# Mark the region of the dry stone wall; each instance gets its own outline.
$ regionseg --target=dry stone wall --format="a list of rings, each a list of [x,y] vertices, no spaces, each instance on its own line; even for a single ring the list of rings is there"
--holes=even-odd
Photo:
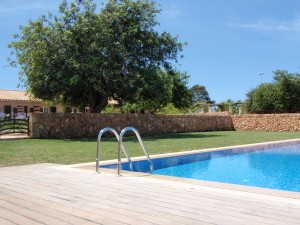
[[[228,130],[247,131],[300,131],[300,114],[255,114],[235,115],[231,116],[227,114],[210,114],[188,115],[164,115],[142,114],[106,114],[60,113],[32,113],[30,117],[30,127],[31,137],[38,138],[85,138],[96,137],[100,130],[106,127],[111,127],[115,129],[119,132],[124,128],[128,126],[134,127],[143,135],[170,133],[208,131],[224,131]]]
[[[96,137],[100,130],[106,127],[111,127],[115,129],[119,132],[124,128],[130,126],[135,127],[141,135],[147,135],[167,133],[192,132],[203,131],[217,131],[232,130],[234,129],[230,115],[167,115],[139,114],[117,114],[69,113],[32,113],[30,117],[30,125],[31,137],[38,138],[83,138]]]
[[[273,131],[271,132],[279,131],[277,132],[284,131],[300,131],[300,114],[296,113],[298,114],[254,114],[236,115],[232,116],[232,122],[235,129],[235,130],[240,131]]]

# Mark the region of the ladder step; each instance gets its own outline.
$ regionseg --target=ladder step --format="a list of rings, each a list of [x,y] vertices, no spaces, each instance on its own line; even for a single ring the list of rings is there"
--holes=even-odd
[[[96,172],[99,172],[100,156],[100,149],[101,139],[104,133],[109,132],[109,131],[115,134],[117,140],[119,144],[118,147],[118,175],[122,176],[121,175],[121,148],[124,153],[130,165],[131,172],[133,168],[131,159],[123,143],[123,137],[127,131],[133,131],[135,134],[140,144],[147,159],[149,163],[150,169],[150,173],[152,173],[153,169],[153,165],[150,157],[147,150],[144,145],[140,135],[138,131],[135,128],[131,127],[127,127],[123,129],[119,135],[115,129],[108,127],[106,127],[99,132],[97,139],[97,147],[96,166]]]

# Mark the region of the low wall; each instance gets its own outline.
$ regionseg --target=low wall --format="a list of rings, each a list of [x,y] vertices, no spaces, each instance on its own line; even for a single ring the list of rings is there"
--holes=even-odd
[[[203,131],[213,131],[234,130],[230,115],[164,115],[142,114],[114,114],[72,113],[32,113],[30,117],[30,125],[31,137],[38,138],[83,138],[96,137],[100,130],[106,127],[111,127],[119,131],[128,126],[135,127],[141,135],[147,135],[167,133],[192,132]]]
[[[86,114],[82,113],[32,113],[30,117],[30,136],[36,138],[83,138],[96,137],[100,130],[106,127],[111,127],[115,129],[119,132],[124,128],[128,126],[134,127],[139,131],[141,135],[147,135],[167,133],[191,132],[206,131],[223,131],[227,130],[248,131],[300,131],[300,114],[255,114],[235,115],[231,116],[227,114],[210,114],[188,115],[164,115],[142,114],[94,114],[90,113]]]
[[[236,115],[232,116],[232,121],[234,128],[238,131],[290,131],[288,132],[295,131],[300,131],[300,114],[296,113],[298,114],[254,114]]]

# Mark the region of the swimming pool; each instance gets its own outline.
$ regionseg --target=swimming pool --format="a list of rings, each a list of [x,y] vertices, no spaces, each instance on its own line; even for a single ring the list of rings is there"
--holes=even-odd
[[[201,152],[174,155],[166,157],[153,158],[152,161],[154,169],[153,174],[186,178],[219,182],[275,189],[290,191],[300,192],[300,140],[294,141],[276,143],[226,149],[213,151]],[[149,163],[145,160],[133,161],[133,171],[142,172],[149,172]],[[121,164],[123,170],[129,170],[129,164],[125,162]],[[116,168],[115,164],[103,166],[109,168]]]

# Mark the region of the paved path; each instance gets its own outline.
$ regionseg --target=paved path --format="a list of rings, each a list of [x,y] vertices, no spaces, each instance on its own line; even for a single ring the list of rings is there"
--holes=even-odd
[[[203,186],[154,178],[150,176],[128,176],[118,177],[110,173],[97,174],[91,171],[64,167],[52,164],[38,164],[25,166],[0,168],[0,224],[29,224],[52,224],[56,225],[65,224],[136,224],[140,225],[147,224],[244,224],[270,224],[275,225],[300,224],[300,199],[272,196]]]

